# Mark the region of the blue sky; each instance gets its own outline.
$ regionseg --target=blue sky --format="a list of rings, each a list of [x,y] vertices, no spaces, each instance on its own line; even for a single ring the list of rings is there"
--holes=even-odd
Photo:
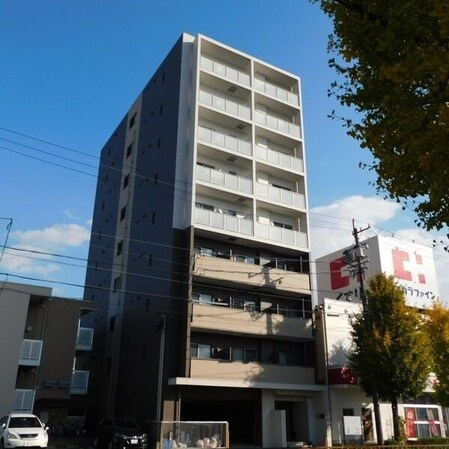
[[[169,50],[183,32],[203,34],[300,76],[302,81],[309,202],[311,211],[313,258],[352,243],[351,222],[354,217],[359,227],[371,226],[364,236],[396,234],[430,245],[435,235],[418,230],[413,222],[413,215],[403,212],[397,204],[383,200],[369,184],[373,174],[358,168],[359,161],[370,161],[369,155],[347,136],[340,123],[331,120],[326,116],[339,105],[326,94],[335,74],[328,67],[327,40],[332,25],[318,7],[305,0],[283,0],[279,2],[264,0],[93,0],[86,1],[52,0],[4,0],[0,5],[0,155],[2,200],[0,204],[0,218],[0,245],[6,241],[8,218],[13,218],[7,246],[35,251],[33,253],[6,248],[0,261],[0,280],[50,285],[58,295],[82,297],[82,288],[69,286],[62,283],[83,284],[100,149]],[[449,255],[438,248],[435,253],[441,297],[449,298],[449,283],[446,279]]]

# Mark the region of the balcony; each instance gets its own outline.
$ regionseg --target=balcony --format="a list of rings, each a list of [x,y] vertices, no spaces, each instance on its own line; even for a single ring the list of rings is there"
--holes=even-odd
[[[308,320],[263,312],[255,312],[239,309],[224,308],[223,306],[216,306],[193,303],[193,314],[192,329],[197,330],[211,330],[219,332],[233,333],[241,335],[252,335],[285,338],[312,339],[312,323],[310,319]]]
[[[79,327],[78,330],[76,344],[76,350],[89,351],[93,350],[92,349],[94,329],[90,328]]]
[[[201,69],[206,70],[214,74],[224,78],[230,81],[239,83],[246,86],[250,86],[250,76],[242,71],[228,65],[222,62],[203,55],[201,58],[200,63]]]
[[[257,182],[256,185],[256,195],[260,198],[266,199],[277,203],[283,205],[296,208],[305,209],[305,196],[301,194],[295,192],[270,185]]]
[[[239,381],[250,386],[259,383],[288,384],[315,384],[315,378],[314,369],[310,367],[267,364],[252,362],[237,362],[212,359],[191,359],[191,378],[196,378],[207,379],[213,381],[218,381],[224,385],[231,381]]]
[[[259,111],[255,111],[255,122],[262,125],[274,130],[285,134],[293,137],[297,139],[301,139],[301,133],[300,126],[281,118]]]
[[[218,170],[203,166],[197,164],[196,170],[197,180],[202,181],[208,183],[212,185],[227,188],[239,192],[248,194],[252,194],[252,180]]]
[[[251,155],[251,143],[247,141],[211,129],[200,126],[198,128],[198,140],[221,148],[246,155]]]
[[[256,236],[265,240],[268,240],[272,242],[277,242],[283,244],[300,248],[308,248],[308,238],[307,233],[302,232],[275,226],[257,223],[256,232]]]
[[[216,109],[241,118],[247,120],[251,120],[251,109],[247,106],[243,104],[233,101],[223,96],[216,93],[208,92],[204,90],[200,90],[199,99],[200,103],[204,105],[212,107]]]
[[[38,340],[24,339],[22,342],[21,351],[19,361],[19,365],[28,366],[40,366],[41,357],[43,342],[42,340]]]
[[[193,272],[193,277],[202,281],[211,280],[215,282],[219,281],[224,284],[236,286],[240,284],[245,284],[245,287],[251,287],[272,292],[273,290],[291,292],[299,294],[302,293],[310,295],[310,279],[308,274],[301,273],[263,266],[230,260],[218,257],[214,257],[197,254],[195,257],[195,262]]]
[[[286,102],[294,106],[299,107],[299,96],[296,94],[291,92],[286,89],[269,82],[266,82],[259,79],[255,79],[255,85],[254,83],[255,90],[264,94],[272,97],[284,102]]]
[[[277,166],[281,168],[291,170],[296,172],[303,173],[304,171],[304,164],[302,159],[291,156],[287,154],[264,147],[256,145],[255,148],[255,156],[259,159]]]
[[[14,392],[14,396],[11,411],[14,412],[25,412],[32,413],[34,407],[35,389],[16,389]]]
[[[70,395],[86,395],[88,390],[89,371],[83,371],[77,370],[72,372],[72,376],[70,388]]]
[[[245,218],[240,218],[233,215],[229,215],[213,211],[203,209],[195,208],[195,224],[201,226],[223,231],[237,233],[235,234],[253,235],[253,220]]]

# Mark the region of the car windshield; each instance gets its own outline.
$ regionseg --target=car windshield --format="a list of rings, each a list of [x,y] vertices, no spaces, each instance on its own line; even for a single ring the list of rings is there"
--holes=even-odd
[[[130,419],[114,419],[114,426],[120,428],[134,429],[138,429],[138,425],[137,424],[134,420]]]
[[[17,428],[36,427],[41,427],[41,425],[39,421],[36,417],[11,417],[9,425],[10,428]]]

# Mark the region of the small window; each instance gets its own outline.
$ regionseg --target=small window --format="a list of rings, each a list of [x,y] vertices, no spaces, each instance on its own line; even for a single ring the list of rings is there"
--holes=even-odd
[[[112,316],[109,321],[109,329],[111,332],[115,330],[116,326],[116,316]]]
[[[133,143],[129,144],[126,150],[126,158],[129,158],[132,153],[133,145]]]
[[[211,345],[205,344],[200,344],[192,343],[191,346],[191,356],[195,358],[211,359]]]
[[[255,362],[257,356],[256,351],[255,349],[245,348],[245,353],[244,351],[245,358],[244,362]]]
[[[115,292],[119,290],[120,290],[121,286],[121,276],[119,276],[115,278],[113,284],[113,291]]]
[[[125,206],[123,207],[122,207],[120,215],[120,221],[123,221],[125,219],[126,215],[126,209],[127,207]]]
[[[215,209],[216,208],[212,205],[207,204],[203,203],[196,202],[195,205],[197,208],[205,210],[214,211]]]
[[[124,189],[129,186],[129,181],[130,175],[128,174],[124,177],[123,184],[123,189]]]
[[[291,230],[293,229],[292,225],[280,222],[274,221],[273,224],[274,227],[277,227],[285,229]]]
[[[231,351],[231,359],[234,361],[239,361],[243,362],[244,360],[244,349],[240,347],[233,347]]]
[[[134,113],[131,118],[129,122],[129,129],[131,129],[134,125],[136,121],[136,119],[137,113]]]
[[[157,143],[157,148],[160,148],[161,142],[161,138],[158,138]]]
[[[354,416],[354,409],[347,408],[343,408],[342,412],[343,414],[343,416]]]
[[[160,108],[160,115],[162,115],[163,111],[163,106],[161,103]]]
[[[122,240],[118,242],[117,247],[116,255],[118,256],[122,254],[123,248],[123,240]]]

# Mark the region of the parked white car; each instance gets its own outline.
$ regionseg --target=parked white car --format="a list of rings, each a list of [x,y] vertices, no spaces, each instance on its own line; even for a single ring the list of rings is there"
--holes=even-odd
[[[37,416],[27,413],[12,413],[4,416],[0,420],[0,449],[23,447],[35,447],[46,448],[48,444],[48,436],[47,429]]]

